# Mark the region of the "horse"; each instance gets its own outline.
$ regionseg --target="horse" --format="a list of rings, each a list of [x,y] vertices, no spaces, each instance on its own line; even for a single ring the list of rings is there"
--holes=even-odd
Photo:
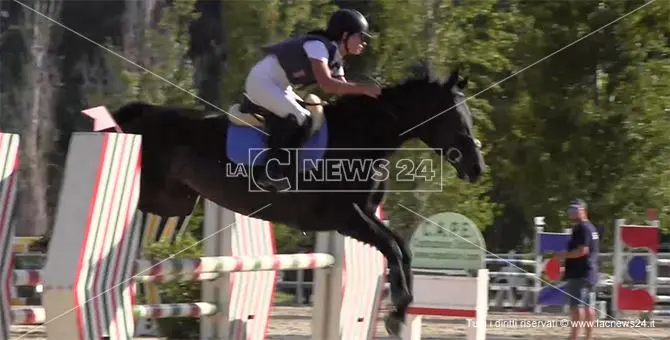
[[[408,308],[413,300],[412,289],[411,256],[407,243],[381,221],[375,213],[388,188],[388,179],[379,176],[379,159],[390,163],[390,158],[406,141],[418,138],[437,154],[443,156],[452,165],[460,179],[473,183],[481,177],[485,166],[478,141],[473,135],[473,118],[462,94],[468,82],[455,69],[446,80],[435,76],[428,65],[422,74],[411,76],[395,85],[383,86],[381,96],[345,95],[325,105],[311,105],[313,113],[308,138],[300,141],[298,150],[288,156],[293,162],[288,180],[294,188],[280,193],[254,184],[254,172],[267,164],[263,151],[267,134],[262,121],[266,110],[249,102],[233,106],[229,116],[198,109],[156,105],[137,101],[125,104],[113,113],[113,117],[123,132],[142,135],[142,175],[138,210],[164,216],[190,216],[199,195],[227,209],[256,218],[287,225],[302,231],[335,231],[373,246],[383,254],[388,262],[392,310],[384,317],[387,333],[398,336],[402,330]],[[356,160],[361,164],[373,164],[372,174],[344,180],[325,180],[334,170],[328,164]]]

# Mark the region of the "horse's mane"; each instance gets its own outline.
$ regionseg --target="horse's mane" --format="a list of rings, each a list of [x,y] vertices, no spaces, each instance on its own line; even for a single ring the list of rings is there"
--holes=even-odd
[[[436,83],[443,84],[445,80],[444,78],[438,76],[435,70],[430,61],[425,60],[421,60],[409,67],[411,75],[405,79],[405,82],[412,81],[425,81],[429,83]]]
[[[431,85],[438,84],[442,85],[445,80],[436,74],[430,62],[424,61],[420,61],[409,67],[410,75],[406,77],[398,83],[388,85],[383,87],[383,94],[376,100],[364,95],[345,95],[333,100],[331,105],[342,108],[341,113],[339,109],[337,115],[357,115],[362,110],[367,110],[366,114],[381,113],[384,111],[384,103],[379,101],[390,100],[396,100],[399,98],[412,98],[415,96],[423,94],[426,87]],[[371,109],[376,106],[381,106],[376,110]]]

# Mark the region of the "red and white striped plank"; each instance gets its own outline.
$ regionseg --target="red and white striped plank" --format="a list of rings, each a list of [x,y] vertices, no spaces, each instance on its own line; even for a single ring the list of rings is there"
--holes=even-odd
[[[171,282],[179,282],[202,281],[209,281],[218,279],[221,275],[221,273],[204,272],[206,273],[175,275],[150,276],[148,275],[135,277],[136,282],[141,283],[145,283],[150,282],[155,284],[159,284]]]
[[[382,294],[385,282],[386,264],[386,259],[376,248],[346,236],[344,240],[345,258],[343,262],[343,274],[342,301],[340,317],[341,339],[374,339],[377,317],[382,300]],[[380,206],[375,214],[383,220],[382,210]]]
[[[140,186],[141,162],[141,135],[102,133],[77,133],[72,136],[54,231],[49,251],[59,255],[48,258],[43,272],[44,280],[43,302],[47,313],[46,327],[48,339],[98,339],[107,334],[111,340],[132,339],[134,328],[131,292],[134,261],[139,243],[139,229],[134,227]]]
[[[222,273],[218,279],[202,283],[202,301],[211,302],[216,301],[219,306],[228,306],[221,309],[216,317],[201,317],[201,339],[264,339],[269,323],[269,317],[277,276],[277,271],[256,272]],[[247,217],[222,208],[210,201],[205,200],[204,218],[205,254],[209,255],[269,257],[275,254],[275,244],[272,224],[268,222]]]
[[[18,270],[14,269],[13,272],[13,285],[18,286],[35,286],[39,285],[43,283],[42,270]]]
[[[26,307],[22,308],[16,308],[11,311],[11,317],[13,325],[36,325],[43,324],[46,320],[46,313],[44,307]]]
[[[16,195],[16,181],[19,162],[19,145],[20,139],[18,135],[14,134],[0,133],[0,286],[0,339],[9,339],[10,332],[12,321],[11,306],[11,302],[13,283],[13,257],[14,255],[12,250],[14,233],[13,226],[11,222]]]
[[[133,307],[134,317],[143,319],[150,318],[157,319],[175,317],[199,317],[209,315],[213,315],[217,313],[217,308],[214,304],[201,302],[194,303],[158,304],[137,305]],[[14,308],[11,312],[12,321],[14,325],[35,325],[44,324],[46,320],[46,313],[44,307],[26,307],[22,308]]]
[[[278,275],[277,271],[262,271],[257,272],[234,273],[230,275],[231,281],[231,290],[229,310],[230,333],[228,339],[235,340],[261,340],[266,338],[272,304]],[[232,251],[234,255],[257,256],[274,256],[276,247],[273,227],[269,222],[249,217],[239,214],[235,214],[235,224],[232,228]]]
[[[157,304],[138,305],[133,308],[135,317],[144,319],[147,318],[157,319],[175,317],[198,317],[215,315],[218,311],[216,305],[210,303],[200,302],[196,302],[194,303]]]
[[[159,261],[138,260],[137,272],[143,275],[155,276],[170,275],[188,275],[204,273],[247,272],[289,270],[310,269],[323,268],[332,266],[335,261],[332,255],[324,253],[313,253],[309,254],[285,254],[250,256],[218,256],[202,257],[198,259],[174,259]]]
[[[376,318],[381,301],[384,284],[384,278],[386,271],[385,258],[374,248],[348,237],[343,237],[339,234],[334,232],[324,232],[317,235],[316,251],[330,251],[338,258],[334,271],[315,271],[313,296],[314,306],[312,321],[312,337],[324,340],[344,340],[353,338],[365,340],[374,338]],[[381,217],[381,208],[377,208],[376,215]]]

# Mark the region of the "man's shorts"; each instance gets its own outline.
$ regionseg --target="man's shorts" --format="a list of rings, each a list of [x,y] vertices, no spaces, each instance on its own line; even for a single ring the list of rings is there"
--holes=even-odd
[[[564,288],[565,292],[568,296],[569,305],[572,307],[585,306],[589,306],[594,307],[595,303],[595,293],[593,285],[586,279],[581,278],[577,279],[568,279]]]

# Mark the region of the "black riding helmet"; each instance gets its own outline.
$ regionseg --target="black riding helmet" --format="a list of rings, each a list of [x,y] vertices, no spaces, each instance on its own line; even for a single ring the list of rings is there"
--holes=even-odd
[[[333,38],[339,40],[345,32],[349,36],[360,32],[365,38],[370,38],[371,36],[368,32],[369,26],[365,17],[358,11],[351,9],[340,9],[331,15],[328,23],[327,30],[328,35]]]

